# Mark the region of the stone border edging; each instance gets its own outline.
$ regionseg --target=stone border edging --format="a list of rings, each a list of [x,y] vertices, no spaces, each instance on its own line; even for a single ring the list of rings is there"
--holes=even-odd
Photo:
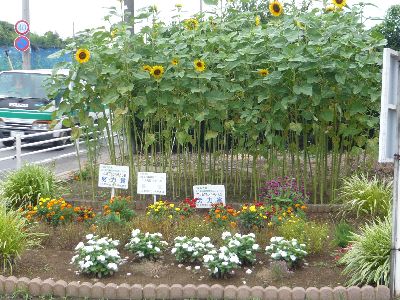
[[[100,282],[95,283],[75,281],[68,283],[62,280],[55,281],[51,279],[42,280],[37,278],[31,280],[25,277],[17,278],[15,276],[5,277],[0,275],[0,294],[5,294],[10,295],[16,292],[28,292],[32,297],[47,296],[80,298],[99,299],[210,299],[235,299],[296,300],[331,300],[335,299],[348,300],[390,300],[390,292],[388,286],[379,286],[375,287],[369,286],[358,287],[354,286],[347,288],[340,286],[334,288],[326,287],[319,288],[311,287],[306,289],[299,287],[292,288],[284,287],[278,288],[271,286],[264,288],[260,286],[249,287],[244,285],[237,287],[232,285],[224,286],[217,284],[211,286],[204,284],[197,285],[189,284],[185,285],[175,284],[170,285],[164,284],[157,285],[153,284],[148,284],[144,285],[138,284],[129,285],[124,283],[119,285],[112,283],[104,284]]]

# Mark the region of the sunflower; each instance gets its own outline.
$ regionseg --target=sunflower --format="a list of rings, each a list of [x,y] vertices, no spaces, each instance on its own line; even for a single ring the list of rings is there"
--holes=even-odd
[[[261,24],[261,20],[260,16],[257,15],[255,18],[255,26],[259,26]]]
[[[146,71],[150,73],[151,73],[152,69],[153,68],[149,65],[144,65],[142,68],[142,70]]]
[[[89,50],[85,49],[78,49],[75,55],[76,60],[77,60],[80,64],[88,62],[90,58],[90,54]]]
[[[269,6],[269,10],[273,16],[280,16],[283,12],[283,7],[281,3],[279,1],[275,0],[271,2],[270,2]]]
[[[346,6],[346,4],[347,0],[332,0],[332,3],[337,7],[341,9],[342,8],[345,6]]]
[[[179,64],[179,59],[177,58],[173,58],[171,62],[171,64],[175,66]]]
[[[202,72],[206,69],[206,65],[204,61],[202,60],[196,59],[194,62],[194,66],[196,71],[198,72]]]
[[[163,66],[162,66],[156,65],[158,66],[153,66],[150,72],[150,73],[155,79],[159,79],[163,76],[164,70]]]
[[[185,26],[187,30],[194,30],[198,28],[199,24],[198,20],[194,18],[191,18],[184,21],[184,26]]]
[[[266,69],[260,69],[259,71],[258,69],[258,74],[263,77],[267,76],[269,73],[270,72]]]

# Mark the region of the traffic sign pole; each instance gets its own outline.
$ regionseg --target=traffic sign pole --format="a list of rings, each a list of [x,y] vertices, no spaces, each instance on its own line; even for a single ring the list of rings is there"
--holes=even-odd
[[[30,13],[29,4],[29,0],[22,0],[22,18],[27,21],[28,25],[30,21]],[[29,48],[28,51],[24,51],[22,55],[23,61],[22,68],[26,70],[32,69],[31,68],[31,54]],[[29,39],[30,36],[28,31],[26,34],[27,38]],[[29,30],[29,25],[28,28]]]

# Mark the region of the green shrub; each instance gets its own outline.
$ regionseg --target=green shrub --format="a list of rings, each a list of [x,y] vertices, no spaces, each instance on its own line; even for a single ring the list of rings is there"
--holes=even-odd
[[[339,222],[335,227],[334,236],[334,241],[335,245],[340,246],[338,247],[344,248],[348,246],[351,239],[353,228],[353,227],[344,221]]]
[[[344,213],[354,213],[357,217],[369,215],[373,217],[382,217],[387,216],[390,210],[390,206],[392,195],[392,183],[385,180],[378,180],[375,175],[372,179],[368,179],[365,175],[361,174],[362,175],[353,175],[352,177],[344,179],[342,188],[340,189],[339,196],[339,200],[344,204]]]
[[[40,197],[48,198],[46,197],[52,198],[56,197],[59,190],[55,175],[52,171],[45,167],[39,165],[27,164],[20,169],[9,173],[1,185],[1,193],[2,197],[9,200],[16,207],[30,203],[35,205]]]
[[[313,221],[307,221],[300,218],[295,217],[290,219],[278,226],[277,225],[276,234],[285,238],[286,240],[297,239],[298,242],[306,244],[306,251],[310,254],[316,254],[322,252],[323,249],[326,248],[329,231],[328,225],[326,224],[317,223]]]
[[[343,273],[350,276],[350,278],[347,283],[349,285],[374,284],[381,284],[388,285],[389,281],[390,258],[391,238],[391,223],[388,217],[383,219],[374,221],[373,223],[364,225],[361,229],[361,234],[352,234],[352,247],[338,262],[345,265]]]
[[[20,256],[24,250],[39,244],[39,237],[44,235],[43,234],[31,232],[27,227],[28,223],[27,219],[18,211],[11,210],[7,210],[6,205],[2,204],[0,206],[0,251],[2,266],[4,271],[8,269],[12,272],[12,267],[14,260]]]

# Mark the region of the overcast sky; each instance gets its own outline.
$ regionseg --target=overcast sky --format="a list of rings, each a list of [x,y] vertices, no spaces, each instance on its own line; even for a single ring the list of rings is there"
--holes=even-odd
[[[103,18],[107,13],[107,7],[114,6],[120,7],[120,2],[117,0],[30,0],[30,15],[31,31],[37,33],[42,34],[47,31],[54,31],[58,33],[63,37],[72,36],[73,30],[73,22],[75,25],[75,32],[89,28],[97,27],[105,24]],[[199,11],[199,0],[135,0],[135,5],[137,9],[149,5],[156,4],[161,13],[161,17],[164,21],[168,22],[172,14],[171,11],[175,8],[175,4],[179,3],[183,5],[183,10],[186,12],[184,16],[189,16]],[[22,0],[0,0],[0,20],[9,22],[13,24],[22,17],[22,10],[21,6]],[[366,2],[375,4],[378,7],[369,7],[366,11],[366,15],[375,18],[382,18],[388,7],[395,4],[400,4],[400,0],[370,0]],[[359,2],[359,0],[348,0],[348,4],[351,5]]]

